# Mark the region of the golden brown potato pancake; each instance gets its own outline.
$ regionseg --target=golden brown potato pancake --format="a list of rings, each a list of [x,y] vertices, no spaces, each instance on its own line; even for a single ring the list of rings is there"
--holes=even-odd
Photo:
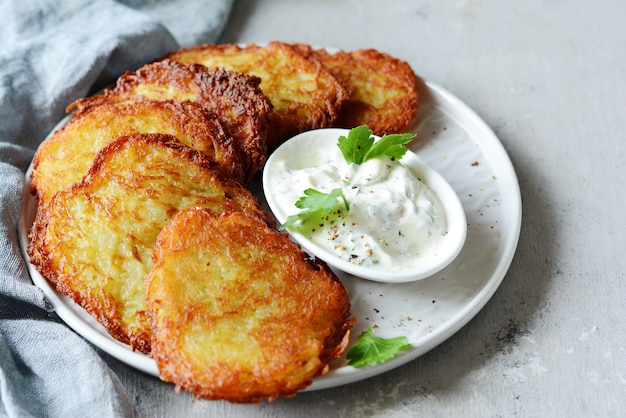
[[[293,135],[309,129],[328,127],[333,123],[343,102],[348,99],[348,91],[318,62],[308,59],[292,46],[281,42],[272,42],[264,46],[251,44],[244,46],[232,44],[212,44],[182,49],[169,54],[167,58],[181,62],[202,64],[210,68],[220,67],[241,73],[258,76],[261,80],[260,88],[273,104],[273,109],[269,116],[268,146],[274,148]]]
[[[104,101],[111,102],[129,102],[144,97],[156,100],[194,101],[202,105],[219,120],[227,136],[232,138],[242,155],[246,171],[246,180],[251,179],[263,166],[267,153],[266,131],[271,104],[259,87],[261,80],[255,77],[221,69],[208,69],[202,65],[185,64],[169,60],[164,60],[146,65],[134,72],[127,72],[118,79],[115,87],[100,95],[78,100],[69,106],[68,110],[75,109],[81,112]]]
[[[322,63],[350,92],[350,99],[343,105],[335,126],[350,128],[366,124],[377,135],[381,135],[400,132],[411,122],[416,115],[418,108],[417,78],[409,64],[391,56],[373,49],[365,49],[348,52],[340,50],[332,54],[322,49],[314,49],[307,45],[299,44],[294,46],[303,54]]]
[[[198,104],[187,102],[140,100],[134,103],[114,104],[105,102],[77,115],[40,145],[33,162],[32,185],[36,193],[42,201],[49,200],[53,194],[79,181],[87,172],[91,166],[98,151],[121,136],[142,133],[160,133],[173,135],[181,142],[204,153],[216,162],[214,168],[226,175],[243,182],[244,175],[243,164],[232,140],[226,136],[220,123]]]
[[[313,261],[288,237],[258,220],[239,212],[218,214],[202,208],[192,208],[178,213],[159,235],[153,254],[155,267],[146,278],[146,296],[150,320],[153,327],[152,354],[163,380],[175,383],[177,391],[183,389],[202,399],[223,399],[235,402],[257,402],[295,395],[296,391],[310,384],[312,378],[329,370],[328,362],[339,357],[345,351],[352,321],[347,290],[325,264]]]
[[[248,190],[230,178],[224,178],[211,168],[213,162],[200,152],[184,145],[171,136],[158,134],[142,134],[118,139],[104,147],[97,155],[93,165],[83,180],[57,193],[47,202],[41,205],[30,233],[30,243],[28,250],[31,262],[43,276],[55,284],[58,291],[70,297],[98,320],[115,339],[129,344],[133,350],[149,353],[151,331],[146,314],[144,278],[152,267],[151,253],[159,232],[179,210],[195,206],[204,207],[219,213],[226,211],[242,211],[269,224],[274,222]]]

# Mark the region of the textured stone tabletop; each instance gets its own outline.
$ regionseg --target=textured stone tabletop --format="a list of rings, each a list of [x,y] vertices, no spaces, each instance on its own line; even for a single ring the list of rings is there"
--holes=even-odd
[[[237,2],[220,42],[260,42],[279,40],[347,49],[376,48],[409,62],[420,77],[435,82],[456,95],[484,119],[501,141],[515,166],[523,198],[522,232],[512,265],[494,296],[468,324],[446,341],[408,364],[369,379],[334,388],[302,393],[293,398],[253,406],[200,401],[185,393],[176,394],[171,386],[106,357],[134,400],[138,417],[358,417],[362,416],[525,417],[626,416],[626,125],[626,1],[503,1],[495,0],[317,1],[261,0]]]

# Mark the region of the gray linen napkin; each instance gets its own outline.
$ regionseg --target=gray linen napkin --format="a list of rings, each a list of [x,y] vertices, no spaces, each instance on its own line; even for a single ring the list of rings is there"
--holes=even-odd
[[[216,41],[228,18],[234,0],[1,0],[0,5],[0,156],[0,416],[74,417],[83,416],[117,417],[134,415],[132,404],[118,379],[98,355],[94,348],[62,323],[47,304],[41,291],[32,284],[18,244],[17,232],[25,173],[37,146],[63,116],[65,107],[74,100],[110,83],[127,69],[133,69],[177,47]]]

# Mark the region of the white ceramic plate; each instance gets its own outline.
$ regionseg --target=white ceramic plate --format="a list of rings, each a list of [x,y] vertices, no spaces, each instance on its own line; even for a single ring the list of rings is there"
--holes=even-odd
[[[407,336],[412,347],[397,357],[383,364],[358,369],[346,365],[345,357],[336,361],[327,375],[315,379],[309,390],[329,388],[369,378],[402,365],[418,357],[444,341],[466,324],[489,300],[505,276],[516,250],[521,226],[521,198],[517,178],[510,160],[504,148],[492,131],[473,111],[451,94],[435,84],[420,81],[420,110],[417,118],[407,130],[417,133],[419,139],[410,148],[447,180],[461,199],[468,223],[467,238],[463,250],[449,266],[429,278],[415,282],[394,284],[375,282],[337,273],[349,290],[351,296],[352,312],[358,321],[353,328],[351,346],[355,343],[360,333],[370,327],[375,326],[375,335],[383,337]],[[71,300],[56,292],[44,278],[29,264],[30,274],[35,284],[40,287],[61,318],[78,333],[109,354],[132,367],[154,376],[158,375],[155,363],[147,356],[131,351],[129,347],[111,338],[101,326]],[[19,227],[19,237],[24,257],[28,239],[27,232],[35,216],[37,202],[25,191],[22,217]],[[256,194],[262,199],[263,195],[259,189]]]

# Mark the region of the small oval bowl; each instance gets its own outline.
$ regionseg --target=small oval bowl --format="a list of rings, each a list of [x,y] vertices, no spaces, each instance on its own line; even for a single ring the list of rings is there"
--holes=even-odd
[[[467,227],[465,213],[459,198],[447,181],[437,172],[431,168],[414,153],[409,150],[399,162],[404,165],[426,184],[440,201],[445,212],[448,229],[438,253],[413,267],[400,269],[387,270],[372,268],[352,263],[343,259],[297,232],[289,231],[291,237],[303,247],[306,251],[335,268],[355,276],[379,282],[397,283],[414,281],[426,278],[441,270],[451,263],[460,252],[466,239]],[[326,151],[337,146],[339,137],[348,135],[349,129],[326,128],[307,131],[292,138],[285,142],[270,155],[264,167],[262,182],[264,192],[268,205],[279,222],[283,223],[287,218],[288,208],[277,199],[278,170],[276,166],[278,161],[289,159],[296,168],[306,168],[314,166],[316,161],[323,159]]]

